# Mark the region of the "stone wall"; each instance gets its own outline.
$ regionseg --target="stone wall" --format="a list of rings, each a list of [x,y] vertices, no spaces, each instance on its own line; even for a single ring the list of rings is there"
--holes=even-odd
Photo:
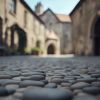
[[[62,33],[63,31],[61,42],[62,40],[63,49],[63,53],[65,54],[68,53],[66,54],[72,53],[72,31],[71,33],[72,27],[70,22],[65,22],[67,23],[62,23]]]
[[[17,5],[16,14],[14,14],[9,12],[9,9],[7,9],[7,16],[8,20],[7,24],[8,26],[6,27],[11,27],[12,25],[16,23],[17,24],[27,33],[27,47],[30,51],[31,49],[31,48],[35,47],[35,44],[37,40],[36,39],[36,35],[39,35],[40,34],[39,30],[40,32],[40,26],[43,26],[44,27],[32,14],[28,9],[21,4],[22,3],[18,1],[20,0],[17,0]],[[24,14],[26,10],[27,14],[26,22],[27,20],[26,27],[25,25],[24,18],[25,18]],[[37,31],[35,34],[34,30],[38,30]],[[42,35],[45,33],[41,33]],[[6,4],[9,4],[9,0],[8,3]],[[41,41],[43,41],[42,39]]]
[[[94,21],[98,18],[96,17],[100,16],[99,12],[100,10],[100,1],[98,0],[86,0],[84,1],[79,1],[81,2],[80,4],[71,15],[73,28],[72,27],[73,39],[73,52],[74,50],[75,54],[79,54],[92,55],[94,51],[93,50],[93,41],[94,43],[93,39],[92,34],[94,34],[93,28],[94,29],[93,25],[95,24]]]
[[[52,31],[46,30],[46,54],[48,54],[49,46],[52,45],[54,49],[55,55],[59,55],[61,53],[60,50],[60,44],[59,37],[53,32],[55,31]]]
[[[49,30],[53,30],[58,36],[60,39],[60,49],[62,54],[65,54],[72,53],[71,37],[71,23],[67,22],[69,23],[65,22],[61,22],[55,17],[57,16],[52,13],[51,12],[49,9],[45,14],[41,15],[40,17],[43,21]]]
[[[46,54],[47,49],[46,46],[46,35],[47,30],[44,24],[40,18],[35,14],[23,0],[16,0],[16,12],[11,12],[11,8],[12,9],[10,6],[12,5],[10,5],[11,1],[9,0],[1,0],[0,3],[0,17],[3,18],[3,39],[5,43],[8,47],[14,47],[11,45],[15,45],[16,47],[20,47],[18,46],[22,43],[21,42],[25,43],[24,42],[27,44],[23,44],[21,45],[25,45],[25,50],[26,48],[27,52],[31,52],[32,48],[36,47],[36,44],[38,40],[40,43],[40,49],[42,50],[42,54]],[[59,52],[59,47],[58,50]],[[20,34],[19,32],[20,30]]]

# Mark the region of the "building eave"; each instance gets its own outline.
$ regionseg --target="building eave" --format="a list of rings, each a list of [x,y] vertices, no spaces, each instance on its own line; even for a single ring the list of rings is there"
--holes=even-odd
[[[84,1],[87,1],[85,0],[80,0],[74,8],[69,15],[72,16],[75,11],[81,6]]]
[[[40,17],[44,16],[49,10],[56,18],[59,22],[60,22],[60,21],[54,12],[49,8],[43,12],[44,13],[40,15]]]
[[[27,10],[30,11],[30,12],[41,24],[46,25],[44,23],[36,14],[29,6],[24,0],[20,0],[20,1]]]

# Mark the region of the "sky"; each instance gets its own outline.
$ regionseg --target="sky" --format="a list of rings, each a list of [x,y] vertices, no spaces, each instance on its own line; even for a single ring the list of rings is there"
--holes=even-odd
[[[25,0],[32,9],[34,10],[35,6],[38,2],[41,2],[43,4],[44,8],[45,11],[48,7],[49,8],[55,13],[59,13],[57,14],[61,13],[59,14],[64,14],[68,15],[74,8],[79,1],[80,0]]]

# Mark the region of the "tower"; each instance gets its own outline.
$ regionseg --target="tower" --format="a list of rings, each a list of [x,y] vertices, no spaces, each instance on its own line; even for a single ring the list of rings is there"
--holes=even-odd
[[[35,12],[37,15],[41,15],[43,12],[43,6],[41,2],[37,3],[37,5],[35,7]]]

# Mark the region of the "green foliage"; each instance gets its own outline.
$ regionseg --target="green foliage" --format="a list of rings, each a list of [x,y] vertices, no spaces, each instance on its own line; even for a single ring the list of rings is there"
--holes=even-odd
[[[18,54],[17,49],[12,48],[8,48],[7,51],[9,55],[17,55]]]
[[[37,47],[33,48],[32,47],[32,51],[42,52],[41,51],[41,49]]]
[[[33,47],[35,48],[32,48],[31,53],[34,55],[38,55],[43,51],[39,48],[37,47]]]
[[[6,54],[9,55],[21,55],[19,54],[26,55],[32,55],[30,54],[34,55],[38,55],[42,53],[42,50],[40,48],[36,47],[35,47],[31,49],[31,51],[27,48],[24,49],[23,53],[19,52],[18,51],[17,49],[13,48],[9,48],[6,50]]]
[[[26,55],[30,55],[31,53],[32,52],[28,52],[30,51],[26,48],[24,50],[24,54]]]

